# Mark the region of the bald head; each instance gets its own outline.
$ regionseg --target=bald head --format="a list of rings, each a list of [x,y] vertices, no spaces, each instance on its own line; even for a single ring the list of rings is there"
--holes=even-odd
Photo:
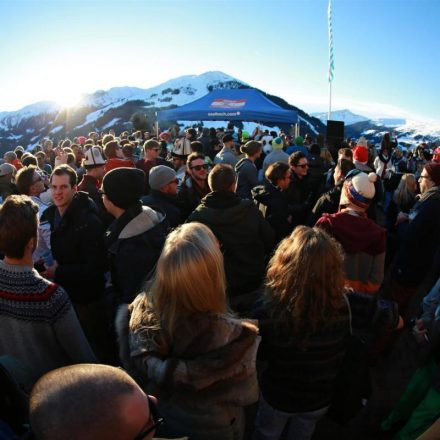
[[[111,366],[94,364],[79,364],[54,370],[41,377],[33,388],[30,399],[30,423],[34,434],[38,440],[53,440],[63,438],[73,438],[79,440],[96,440],[107,439],[122,440],[133,438],[151,422],[149,406],[147,397],[132,378],[122,370]]]

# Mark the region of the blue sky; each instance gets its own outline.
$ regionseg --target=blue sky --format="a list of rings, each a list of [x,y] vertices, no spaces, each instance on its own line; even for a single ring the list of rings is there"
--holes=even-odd
[[[328,57],[327,0],[221,0],[158,0],[120,1],[88,0],[0,0],[0,110],[14,110],[31,103],[47,99],[73,103],[80,93],[127,85],[147,88],[181,75],[202,73],[209,70],[219,70],[266,91],[280,96],[307,111],[322,111],[328,108]],[[439,91],[440,65],[439,0],[333,0],[333,24],[335,59],[335,77],[333,85],[333,109],[347,108],[366,116],[400,116],[440,120]]]

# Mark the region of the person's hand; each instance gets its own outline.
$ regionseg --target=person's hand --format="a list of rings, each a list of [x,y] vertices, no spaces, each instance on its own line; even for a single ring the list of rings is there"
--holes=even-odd
[[[412,332],[415,338],[418,343],[425,343],[428,341],[427,330],[423,321],[424,320],[417,319],[414,326]]]
[[[45,278],[50,279],[54,279],[55,275],[55,272],[58,266],[58,264],[54,259],[53,265],[51,266],[46,266],[46,270],[40,274]]]
[[[403,212],[399,212],[396,220],[395,225],[396,226],[406,221],[408,221],[409,215]]]

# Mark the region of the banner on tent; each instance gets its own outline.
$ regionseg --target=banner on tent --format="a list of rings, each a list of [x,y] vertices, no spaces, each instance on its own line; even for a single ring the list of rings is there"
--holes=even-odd
[[[230,99],[216,99],[214,100],[213,100],[210,106],[214,108],[216,108],[235,109],[244,107],[246,103],[245,99],[234,100]]]

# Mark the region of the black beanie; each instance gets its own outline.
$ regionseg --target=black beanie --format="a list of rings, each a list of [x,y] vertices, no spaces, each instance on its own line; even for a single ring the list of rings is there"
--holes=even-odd
[[[114,169],[107,173],[104,178],[102,184],[103,190],[108,199],[115,205],[121,209],[125,209],[139,202],[144,190],[145,174],[142,170],[134,168],[127,168],[123,167]]]

